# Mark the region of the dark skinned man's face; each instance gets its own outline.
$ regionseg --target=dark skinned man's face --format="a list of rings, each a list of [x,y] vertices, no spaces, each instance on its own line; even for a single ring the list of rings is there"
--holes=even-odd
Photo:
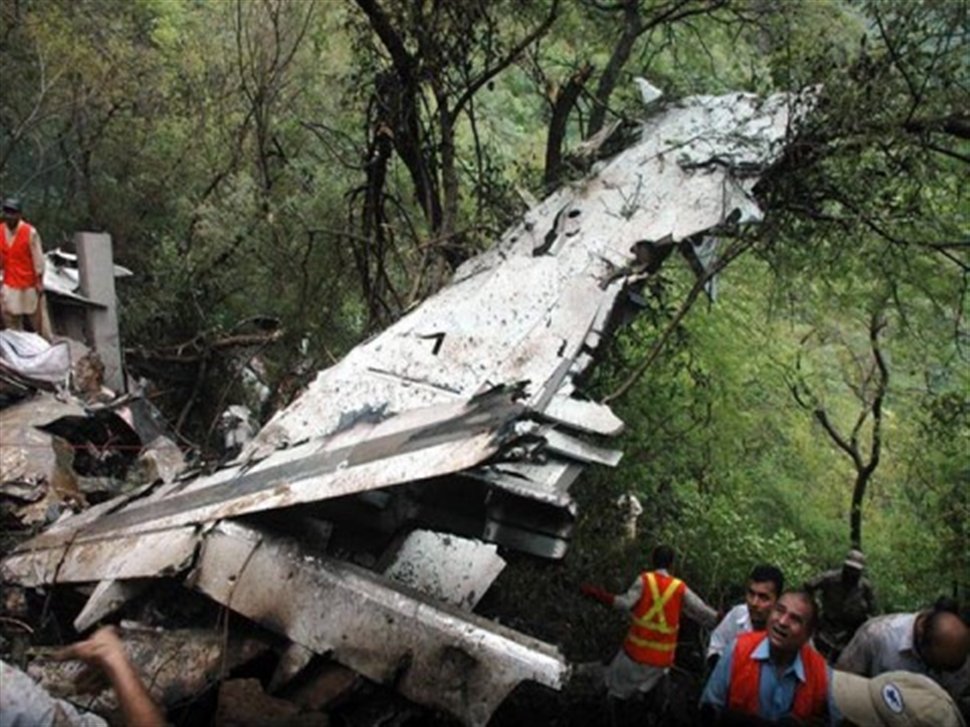
[[[861,569],[848,566],[844,566],[842,570],[842,576],[843,582],[849,585],[857,585],[861,579],[862,572]]]
[[[749,581],[746,588],[746,603],[753,628],[757,630],[763,630],[766,626],[768,618],[777,600],[778,596],[774,583],[769,581],[765,582]]]
[[[767,631],[771,646],[778,651],[787,654],[794,654],[808,641],[812,633],[812,610],[810,605],[801,597],[796,594],[790,593],[781,596],[775,604],[768,620]]]

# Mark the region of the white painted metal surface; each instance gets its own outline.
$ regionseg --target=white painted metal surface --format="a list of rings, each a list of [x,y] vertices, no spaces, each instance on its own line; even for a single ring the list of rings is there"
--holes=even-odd
[[[385,576],[443,602],[468,610],[472,610],[505,567],[505,561],[499,556],[495,545],[447,534],[424,530],[415,530],[409,534],[384,572]]]
[[[208,536],[192,581],[196,588],[220,603],[318,653],[328,655],[375,681],[391,685],[411,700],[446,711],[469,725],[486,725],[493,712],[518,683],[528,679],[558,690],[567,681],[569,668],[556,648],[459,609],[435,603],[419,593],[371,572],[337,561],[306,556],[294,543],[236,524],[222,523]]]
[[[2,565],[4,575],[25,585],[150,576],[153,565],[159,570],[171,567],[154,559],[161,556],[148,547],[144,564],[136,556],[141,546],[167,536],[173,529],[266,510],[319,501],[474,468],[496,452],[515,431],[508,425],[523,411],[509,392],[499,391],[478,397],[472,401],[414,410],[373,425],[362,425],[337,436],[278,451],[252,467],[238,466],[187,483],[180,489],[165,488],[165,497],[139,499],[93,518],[86,512],[21,545]],[[161,552],[181,553],[164,547]]]
[[[532,405],[542,410],[552,401],[551,417],[570,417],[562,398],[573,392],[572,378],[592,363],[633,257],[631,249],[636,242],[668,239],[677,242],[719,227],[729,219],[745,223],[760,220],[761,212],[750,193],[759,175],[782,151],[790,126],[809,104],[800,97],[781,93],[764,100],[748,93],[719,96],[694,96],[669,105],[644,124],[641,140],[583,180],[558,190],[526,214],[493,248],[462,265],[449,285],[378,336],[355,349],[336,365],[321,372],[303,395],[271,420],[253,442],[247,453],[266,453],[279,445],[333,432],[347,412],[374,410],[400,411],[434,402],[458,400],[497,383],[527,380]],[[539,393],[553,381],[555,398],[538,401]],[[572,366],[565,378],[555,378],[564,360]],[[597,414],[596,419],[616,419],[608,411]],[[593,431],[608,425],[591,421]]]

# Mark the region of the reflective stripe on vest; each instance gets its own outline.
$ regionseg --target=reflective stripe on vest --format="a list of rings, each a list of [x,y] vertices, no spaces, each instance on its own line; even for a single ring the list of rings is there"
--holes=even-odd
[[[649,610],[641,617],[633,617],[634,623],[645,628],[665,634],[676,633],[678,629],[676,625],[672,627],[668,625],[664,608],[671,600],[675,592],[682,582],[673,577],[662,595],[660,593],[655,574],[651,572],[646,574],[646,581],[653,603]]]
[[[760,716],[760,678],[762,664],[766,664],[766,668],[772,668],[770,664],[752,658],[752,654],[767,636],[761,631],[738,635],[732,657],[728,697],[728,710],[735,713]],[[805,681],[796,685],[790,716],[800,721],[824,715],[827,709],[828,681],[827,665],[824,658],[812,647],[806,644],[801,649],[800,654],[805,673]]]
[[[661,573],[648,572],[642,574],[643,590],[640,600],[634,607],[630,627],[623,646],[625,651],[630,658],[639,663],[662,667],[667,667],[673,664],[676,646],[682,597],[686,587],[683,581]]]
[[[0,222],[0,263],[3,269],[3,281],[5,285],[12,288],[23,289],[34,287],[37,281],[37,276],[30,247],[30,241],[34,231],[33,227],[24,221],[20,221],[11,241],[9,241],[9,230],[5,223]]]

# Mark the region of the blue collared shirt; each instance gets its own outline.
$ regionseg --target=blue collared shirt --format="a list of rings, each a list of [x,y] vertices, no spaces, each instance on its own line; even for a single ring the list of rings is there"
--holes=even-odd
[[[794,700],[795,690],[798,684],[805,681],[805,668],[800,654],[788,665],[780,676],[769,660],[769,643],[767,635],[753,651],[751,658],[760,662],[759,675],[759,717],[771,721],[778,720],[790,715]],[[709,704],[722,711],[727,708],[729,693],[730,676],[736,642],[732,642],[718,662],[708,681],[701,698],[701,704]],[[828,688],[827,702],[829,723],[833,725],[838,724],[841,718],[832,698],[832,669],[827,666]]]

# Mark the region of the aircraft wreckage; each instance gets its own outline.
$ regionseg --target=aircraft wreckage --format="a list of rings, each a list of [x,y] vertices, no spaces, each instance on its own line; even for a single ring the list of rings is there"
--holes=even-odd
[[[630,307],[630,291],[644,278],[643,251],[679,251],[703,271],[719,227],[757,222],[762,214],[751,193],[763,171],[780,157],[798,115],[809,105],[803,96],[780,94],[766,98],[735,94],[691,97],[659,107],[643,125],[640,140],[578,182],[564,186],[529,211],[493,248],[464,264],[445,288],[320,375],[296,401],[273,417],[233,463],[215,473],[142,488],[60,521],[13,552],[2,564],[2,580],[31,588],[55,584],[97,585],[74,625],[85,630],[160,577],[172,578],[285,637],[303,654],[323,654],[377,682],[391,685],[407,698],[451,714],[466,724],[483,725],[515,685],[528,679],[559,690],[568,678],[569,666],[558,649],[476,615],[471,610],[504,566],[496,545],[554,559],[564,556],[576,512],[569,488],[587,464],[617,465],[621,454],[586,440],[617,435],[624,425],[606,406],[577,397],[577,378],[587,373],[617,317]],[[364,567],[330,545],[349,532],[369,531],[382,550]]]

